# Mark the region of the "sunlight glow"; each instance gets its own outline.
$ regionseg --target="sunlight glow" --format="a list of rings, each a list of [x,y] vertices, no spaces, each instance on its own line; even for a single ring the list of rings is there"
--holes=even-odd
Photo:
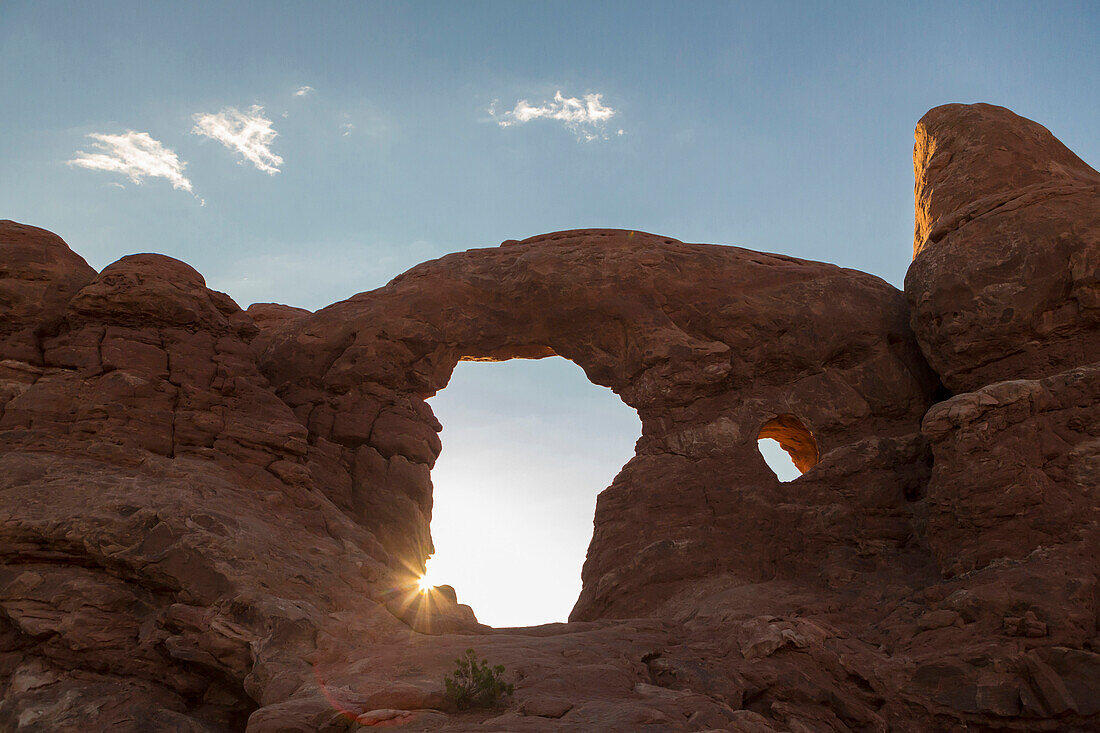
[[[471,605],[479,621],[490,626],[522,626],[565,621],[581,590],[580,573],[592,534],[596,495],[606,487],[631,455],[641,427],[637,414],[608,389],[591,384],[578,366],[558,356],[535,361],[520,359],[503,362],[461,362],[448,386],[429,401],[442,426],[442,452],[432,472],[433,500],[431,531],[436,551],[427,564],[429,576],[456,589],[459,603]]]
[[[418,586],[421,593],[426,593],[438,584],[433,580],[430,572],[425,572],[425,574],[418,579]]]

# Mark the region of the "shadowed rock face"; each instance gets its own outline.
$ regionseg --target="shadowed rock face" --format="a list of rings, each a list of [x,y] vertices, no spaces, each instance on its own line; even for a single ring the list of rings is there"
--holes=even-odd
[[[913,326],[925,354],[949,388],[962,393],[930,410],[922,423],[936,459],[928,494],[928,541],[944,573],[968,572],[1002,559],[1022,560],[1034,552],[1092,535],[1100,486],[1100,430],[1098,423],[1100,340],[1100,176],[1042,127],[1001,107],[981,105],[946,105],[929,111],[917,126],[914,156],[917,210],[914,260],[906,277],[906,294],[913,308]]]
[[[1038,380],[1014,380],[995,383],[938,404],[925,417],[923,428],[936,457],[929,500],[929,542],[944,571],[952,574],[970,571],[1000,559],[1022,560],[1039,548],[1057,546],[1095,531],[1096,508],[1100,502],[1100,420],[1096,415],[1100,399],[1100,364],[1091,364]]]
[[[97,274],[55,234],[0,221],[0,697],[0,729],[24,731],[342,731],[366,725],[416,730],[599,731],[1090,730],[1100,725],[1100,516],[1100,386],[1093,319],[1095,174],[1036,124],[989,105],[948,105],[926,115],[917,132],[917,253],[902,294],[871,275],[787,257],[611,229],[563,232],[455,254],[415,267],[386,286],[313,313],[272,303],[241,309],[184,263],[153,253],[126,257]],[[638,411],[644,428],[634,456],[600,497],[573,621],[526,629],[488,629],[446,587],[421,596],[412,584],[430,550],[431,468],[440,450],[440,426],[423,400],[446,386],[457,360],[568,357]],[[499,711],[458,712],[444,700],[442,679],[466,647],[506,669],[516,693]],[[759,437],[779,439],[805,475],[781,484],[756,450]]]

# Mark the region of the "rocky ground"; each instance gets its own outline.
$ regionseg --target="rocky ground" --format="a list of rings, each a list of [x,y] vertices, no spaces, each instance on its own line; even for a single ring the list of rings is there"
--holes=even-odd
[[[128,256],[97,273],[53,233],[12,222],[0,223],[0,727],[20,731],[340,731],[384,726],[427,731],[1082,731],[1100,728],[1100,176],[1037,124],[992,105],[949,105],[931,110],[917,126],[915,254],[903,292],[868,274],[777,255],[613,229],[562,232],[451,255],[417,266],[385,286],[314,313],[269,303],[243,310],[184,263],[154,253]],[[431,469],[442,445],[426,398],[445,387],[458,360],[567,357],[637,410],[644,426],[635,455],[599,498],[581,593],[568,623],[521,629],[483,627],[446,587],[421,595],[414,584],[430,551]],[[516,691],[498,710],[458,711],[444,698],[443,679],[467,647],[504,668]],[[779,483],[756,449],[760,436],[779,439],[805,475]]]

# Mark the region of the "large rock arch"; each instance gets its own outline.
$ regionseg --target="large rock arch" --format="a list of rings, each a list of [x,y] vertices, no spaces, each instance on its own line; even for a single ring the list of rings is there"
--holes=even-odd
[[[914,344],[901,295],[878,278],[828,265],[629,232],[565,232],[425,262],[389,285],[315,313],[269,304],[242,310],[189,266],[161,255],[127,256],[97,274],[55,234],[0,220],[0,729],[346,731],[351,720],[427,730],[854,729],[1095,729],[1100,710],[1097,588],[1100,367],[1096,360],[1097,177],[1040,127],[997,107],[950,105],[928,113],[916,138],[918,252],[906,282],[920,347],[953,395],[924,411],[938,385]],[[634,457],[600,498],[576,618],[597,620],[524,629],[480,628],[443,592],[408,614],[409,581],[430,548],[431,468],[440,444],[425,396],[443,387],[459,358],[537,357],[552,353],[568,357],[639,410],[644,432]],[[442,711],[442,678],[470,645],[515,675],[515,699],[496,718]],[[754,448],[758,435],[779,436],[810,470],[791,483],[778,483]]]
[[[914,460],[890,463],[888,472],[922,472],[915,437],[935,385],[911,335],[903,294],[876,277],[830,265],[729,247],[685,243],[647,233],[580,229],[454,254],[415,267],[379,289],[282,323],[269,339],[261,364],[277,391],[309,428],[315,473],[351,475],[350,482],[329,482],[334,499],[381,539],[392,567],[419,570],[430,551],[431,467],[439,450],[438,425],[423,399],[444,388],[457,361],[562,356],[579,364],[592,382],[610,388],[639,413],[643,427],[636,454],[598,499],[594,534],[583,572],[583,591],[571,618],[636,615],[666,600],[680,583],[720,571],[759,580],[781,571],[807,570],[828,553],[869,547],[900,549],[911,537],[904,488],[920,481],[895,476],[854,489],[835,479],[883,450],[911,452]],[[814,432],[823,466],[789,487],[776,481],[756,449],[760,427],[783,414],[795,414]]]

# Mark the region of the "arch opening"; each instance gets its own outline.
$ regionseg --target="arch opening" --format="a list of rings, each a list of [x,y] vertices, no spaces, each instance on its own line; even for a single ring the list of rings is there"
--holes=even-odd
[[[430,583],[452,585],[460,602],[472,606],[480,621],[491,626],[527,626],[566,620],[581,590],[580,573],[591,539],[596,498],[632,456],[642,428],[637,413],[608,389],[591,383],[578,366],[561,357],[493,362],[468,360],[458,364],[447,387],[428,400],[443,428],[441,453],[432,472],[434,502],[431,527],[435,552],[426,565]]]
[[[758,447],[765,461],[780,481],[786,482],[796,479],[818,463],[819,457],[817,443],[812,433],[797,416],[784,414],[771,419],[761,427],[758,436]]]

